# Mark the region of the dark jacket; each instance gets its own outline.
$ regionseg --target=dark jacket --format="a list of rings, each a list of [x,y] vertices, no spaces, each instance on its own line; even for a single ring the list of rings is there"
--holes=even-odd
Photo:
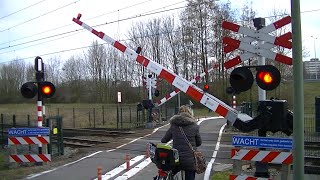
[[[166,143],[172,139],[173,139],[173,148],[177,149],[179,154],[180,162],[180,169],[183,170],[195,170],[194,163],[194,158],[193,153],[180,131],[179,126],[183,128],[183,130],[192,146],[196,151],[196,147],[200,146],[202,142],[201,137],[199,131],[199,127],[193,117],[187,113],[181,113],[173,116],[170,120],[171,125],[165,135],[161,140],[162,143]]]

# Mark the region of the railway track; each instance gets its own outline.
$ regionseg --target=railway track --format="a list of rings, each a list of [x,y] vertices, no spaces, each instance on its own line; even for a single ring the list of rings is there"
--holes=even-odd
[[[102,136],[117,137],[117,136],[133,134],[136,132],[132,131],[122,131],[116,130],[98,129],[87,129],[69,128],[63,128],[63,133],[65,137],[76,136]]]
[[[304,146],[306,151],[310,151],[314,153],[311,155],[306,155],[305,158],[305,173],[308,174],[320,174],[320,142],[310,141],[305,141]]]
[[[67,146],[76,147],[90,147],[94,146],[98,144],[106,143],[110,143],[110,141],[100,140],[84,138],[76,137],[63,137],[63,144]]]

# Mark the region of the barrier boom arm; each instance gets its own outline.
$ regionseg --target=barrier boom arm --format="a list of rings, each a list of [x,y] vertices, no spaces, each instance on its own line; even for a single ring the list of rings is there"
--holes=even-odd
[[[199,102],[213,111],[222,116],[229,121],[231,125],[242,131],[250,131],[256,129],[255,124],[264,124],[262,123],[258,123],[251,117],[249,115],[240,113],[217,98],[207,93],[204,93],[203,90],[194,85],[190,82],[165,68],[161,65],[149,59],[142,55],[138,54],[133,50],[120,43],[120,42],[113,39],[104,33],[103,32],[99,32],[81,21],[80,22],[81,14],[78,14],[77,18],[73,18],[73,21],[84,28],[116,48],[133,59],[134,60],[142,65],[152,72],[156,74],[158,77],[163,79],[191,97],[198,102]]]
[[[166,96],[155,103],[155,106],[158,107],[160,106],[181,92],[180,90],[176,88],[175,90],[168,94]],[[194,83],[198,80],[203,77],[210,72],[215,68],[218,67],[218,64],[213,64],[211,68],[208,70],[206,70],[202,73],[193,79],[189,81],[191,82],[189,83]]]

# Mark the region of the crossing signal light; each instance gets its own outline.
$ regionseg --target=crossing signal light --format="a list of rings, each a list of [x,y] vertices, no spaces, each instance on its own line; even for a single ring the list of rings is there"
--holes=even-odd
[[[40,91],[43,97],[46,98],[50,98],[54,95],[55,91],[55,87],[51,82],[45,81],[43,82],[41,82],[40,85]]]
[[[257,68],[256,81],[259,87],[267,91],[275,89],[280,83],[281,77],[281,75],[278,69],[275,67],[271,65],[263,65],[265,66],[260,66]]]
[[[231,72],[229,82],[230,80],[230,84],[234,91],[234,93],[238,93],[246,91],[250,89],[253,83],[253,77],[252,73],[249,68],[245,67],[240,67],[236,68]]]
[[[37,86],[32,82],[26,82],[28,83],[24,83],[21,88],[21,90],[20,88],[22,96],[29,99],[30,98],[36,97],[35,96],[37,93]]]
[[[233,90],[229,89],[230,92],[238,94],[238,93],[243,92],[249,90],[252,86],[254,79],[252,73],[249,68],[253,68],[256,67],[257,72],[256,75],[256,82],[259,87],[264,90],[269,91],[274,89],[280,84],[281,76],[279,70],[275,67],[271,65],[261,65],[263,66],[242,67],[235,68],[231,73],[230,76],[230,84]]]
[[[39,89],[41,94],[43,98],[51,98],[55,93],[55,87],[52,83],[47,81],[42,81],[44,82],[39,82],[38,81],[38,86],[36,84],[37,82],[30,82],[24,83],[21,87],[21,93],[23,97],[27,98],[31,98],[35,97],[35,96],[38,92],[38,87]]]
[[[205,91],[203,92],[208,92],[209,88],[209,85],[207,84],[205,84],[203,90]]]

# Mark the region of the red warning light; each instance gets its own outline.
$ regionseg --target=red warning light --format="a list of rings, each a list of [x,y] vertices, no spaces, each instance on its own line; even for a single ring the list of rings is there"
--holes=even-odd
[[[206,93],[209,89],[209,85],[207,84],[205,84],[203,89]]]
[[[271,74],[269,73],[271,72],[262,71],[260,73],[259,71],[258,77],[260,80],[267,84],[269,84],[273,82],[273,78]]]

